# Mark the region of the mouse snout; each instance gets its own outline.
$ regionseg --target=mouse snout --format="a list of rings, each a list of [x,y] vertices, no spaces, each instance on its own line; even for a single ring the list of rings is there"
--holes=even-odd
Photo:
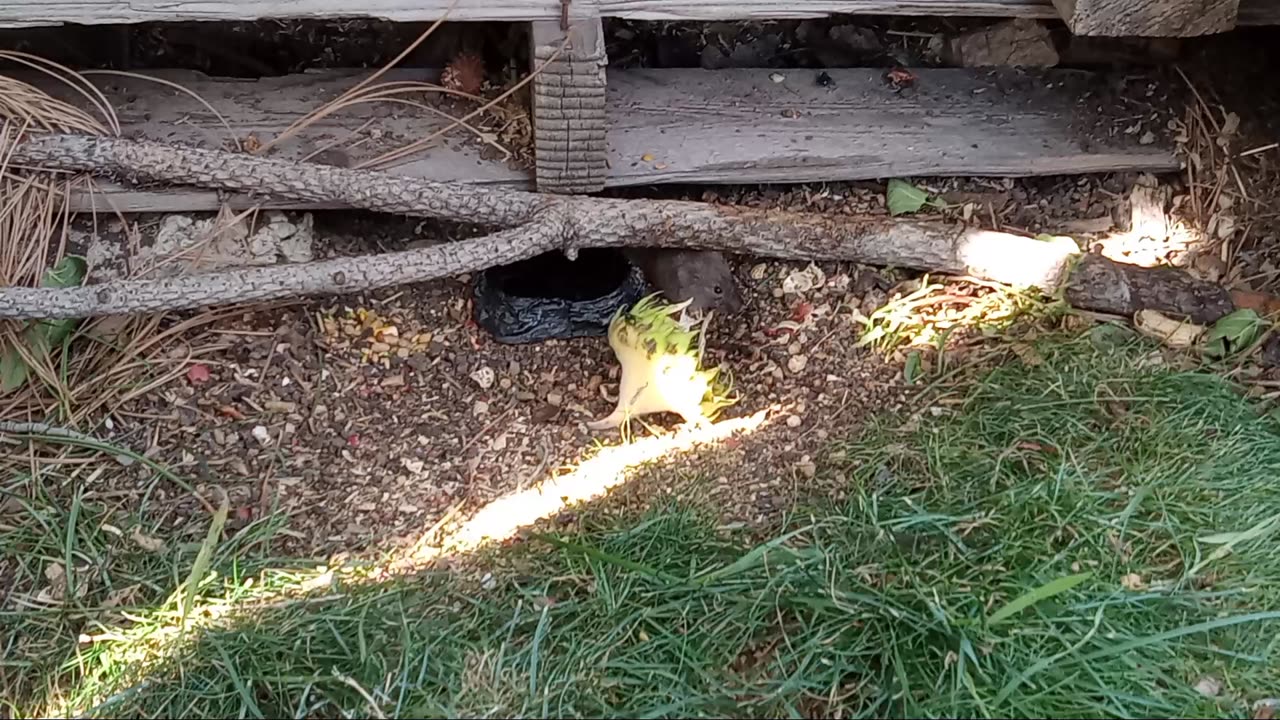
[[[740,311],[744,307],[744,302],[734,277],[731,273],[727,273],[716,286],[719,291],[714,299],[716,308],[732,313]]]

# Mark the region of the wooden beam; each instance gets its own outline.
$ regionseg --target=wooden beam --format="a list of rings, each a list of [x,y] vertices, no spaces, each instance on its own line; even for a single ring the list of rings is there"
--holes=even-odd
[[[560,21],[538,21],[531,24],[531,64],[541,70],[533,81],[532,103],[537,189],[542,192],[571,193],[592,193],[604,189],[608,174],[606,131],[606,67],[608,63],[601,19],[597,17],[575,18],[565,17],[570,24],[566,32]]]
[[[785,71],[779,83],[771,70],[635,70],[611,72],[607,91],[609,187],[675,183],[788,183],[916,176],[1027,176],[1134,170],[1159,172],[1179,169],[1177,157],[1160,141],[1142,145],[1131,118],[1148,112],[1089,96],[1099,78],[1084,72],[1057,70],[1042,73],[958,69],[918,70],[916,86],[897,92],[873,69],[829,69],[835,88],[819,87],[813,70]],[[212,79],[191,71],[156,73],[197,93],[229,121],[231,134],[198,101],[163,85],[130,78],[92,75],[118,114],[124,135],[205,147],[227,146],[231,137],[269,139],[310,110],[356,84],[368,71],[347,70],[318,72],[252,81]],[[273,156],[352,166],[441,127],[445,120],[409,106],[362,104],[324,118],[273,150]],[[387,171],[430,179],[531,188],[533,173],[504,163],[496,149],[462,132],[442,144],[399,162]],[[214,193],[194,189],[130,188],[103,184],[97,194],[76,196],[76,208],[127,212],[217,209],[221,201]],[[23,72],[18,77],[72,103],[85,103],[77,93],[43,76]],[[393,70],[381,79],[387,82],[428,79],[420,70]],[[320,207],[280,200],[268,207]],[[231,206],[246,207],[246,198],[229,198]],[[453,115],[463,115],[470,106],[451,108]],[[1152,123],[1151,131],[1163,133],[1163,123]]]
[[[1236,26],[1239,9],[1239,0],[1053,0],[1065,23],[1074,34],[1086,36],[1133,37],[1191,37],[1229,31]]]
[[[275,0],[6,0],[0,3],[0,28],[55,25],[195,21],[250,21],[262,19],[367,17],[398,21],[433,21],[445,16],[452,0],[367,0],[355,7],[340,0],[292,0],[286,4]],[[796,0],[792,2],[761,0],[572,0],[574,7],[597,16],[649,20],[740,20],[774,18],[808,18],[839,14],[1055,18],[1059,16],[1050,0]],[[448,17],[457,21],[550,21],[560,18],[560,0],[459,0]],[[1280,0],[1240,0],[1241,24],[1280,24]],[[1149,0],[1127,0],[1133,6]]]

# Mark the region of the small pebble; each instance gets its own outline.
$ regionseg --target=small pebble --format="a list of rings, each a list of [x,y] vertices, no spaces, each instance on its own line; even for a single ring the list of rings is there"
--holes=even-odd
[[[482,366],[470,374],[470,378],[481,388],[486,390],[492,387],[496,379],[496,372],[490,367],[486,366]]]
[[[795,415],[790,415],[786,420],[786,425],[791,428],[796,428],[800,426],[802,422],[802,420],[799,416]]]

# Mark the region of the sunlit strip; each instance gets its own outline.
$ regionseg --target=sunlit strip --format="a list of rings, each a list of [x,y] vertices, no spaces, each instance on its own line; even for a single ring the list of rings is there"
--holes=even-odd
[[[596,455],[584,461],[567,473],[550,479],[532,488],[504,496],[488,504],[441,543],[441,549],[451,552],[466,552],[486,542],[501,541],[511,537],[521,528],[557,514],[569,506],[599,497],[627,480],[631,470],[674,453],[684,453],[696,448],[721,442],[738,433],[751,433],[763,425],[769,411],[763,410],[751,416],[725,420],[699,428],[687,425],[673,434],[640,438],[625,444],[601,448]]]

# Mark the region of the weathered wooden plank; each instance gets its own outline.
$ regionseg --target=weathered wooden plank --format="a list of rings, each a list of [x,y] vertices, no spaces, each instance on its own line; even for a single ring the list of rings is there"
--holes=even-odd
[[[607,56],[601,18],[571,19],[567,30],[560,21],[537,21],[530,24],[531,65],[543,68],[534,79],[532,98],[536,187],[540,192],[563,193],[588,193],[602,191],[608,178],[606,85]]]
[[[1229,31],[1236,26],[1240,0],[1052,0],[1069,28],[1074,34],[1085,36],[1128,37],[1191,37]]]
[[[398,21],[434,21],[445,15],[451,0],[368,0],[356,6],[337,0],[292,0],[286,3],[275,0],[8,0],[0,4],[0,27],[56,25],[65,23],[96,24],[190,21],[219,21],[295,18],[369,17]],[[642,20],[717,20],[819,17],[837,13],[864,14],[1055,18],[1059,16],[1050,0],[797,0],[788,3],[769,0],[572,0],[570,12],[584,16],[618,17]],[[458,21],[520,21],[553,20],[560,18],[560,0],[460,0],[448,17]],[[1280,24],[1280,0],[1241,0],[1239,16],[1241,24]],[[1138,6],[1147,0],[1125,0]]]
[[[639,70],[611,74],[609,95],[611,184],[754,182],[760,177],[793,182],[866,179],[918,175],[1017,176],[1063,174],[1150,167],[1153,171],[1174,169],[1178,164],[1169,150],[1139,143],[1133,136],[1103,137],[1125,129],[1120,119],[1110,120],[1084,98],[1090,74],[1057,70],[1038,76],[1012,71],[918,70],[916,87],[899,93],[884,82],[881,71],[858,69],[827,71],[836,86],[832,91],[815,84],[813,71],[790,71],[783,83],[774,83],[770,71],[749,70]]]
[[[632,70],[611,72],[607,94],[609,187],[672,183],[786,183],[932,175],[1015,176],[1134,170],[1166,171],[1179,167],[1172,151],[1122,133],[1133,118],[1110,118],[1086,99],[1090,74],[1053,70],[1042,75],[957,69],[919,71],[916,87],[898,93],[885,84],[878,69],[829,70],[835,89],[819,88],[811,71],[789,71],[781,84],[773,81],[770,70]],[[163,77],[191,88],[227,117],[235,137],[270,139],[311,108],[360,81],[366,71],[333,71],[251,81],[210,79],[194,72],[166,72]],[[353,147],[320,156],[319,161],[351,165],[440,127],[441,119],[410,107],[363,105],[329,116],[276,149],[281,158],[303,158],[338,141],[362,141]],[[119,113],[125,135],[211,147],[226,145],[228,134],[198,102],[164,86],[133,79],[96,76]],[[530,188],[533,174],[484,157],[493,149],[463,135],[405,160],[388,170],[416,177]],[[123,212],[215,209],[219,201],[215,194],[194,190],[135,189],[103,184],[98,195],[77,197],[76,208],[116,209]],[[67,90],[25,73],[22,78],[74,102]],[[424,78],[419,70],[394,70],[383,77],[389,82]],[[244,199],[232,198],[232,206],[244,206]],[[272,207],[299,207],[287,202]]]

